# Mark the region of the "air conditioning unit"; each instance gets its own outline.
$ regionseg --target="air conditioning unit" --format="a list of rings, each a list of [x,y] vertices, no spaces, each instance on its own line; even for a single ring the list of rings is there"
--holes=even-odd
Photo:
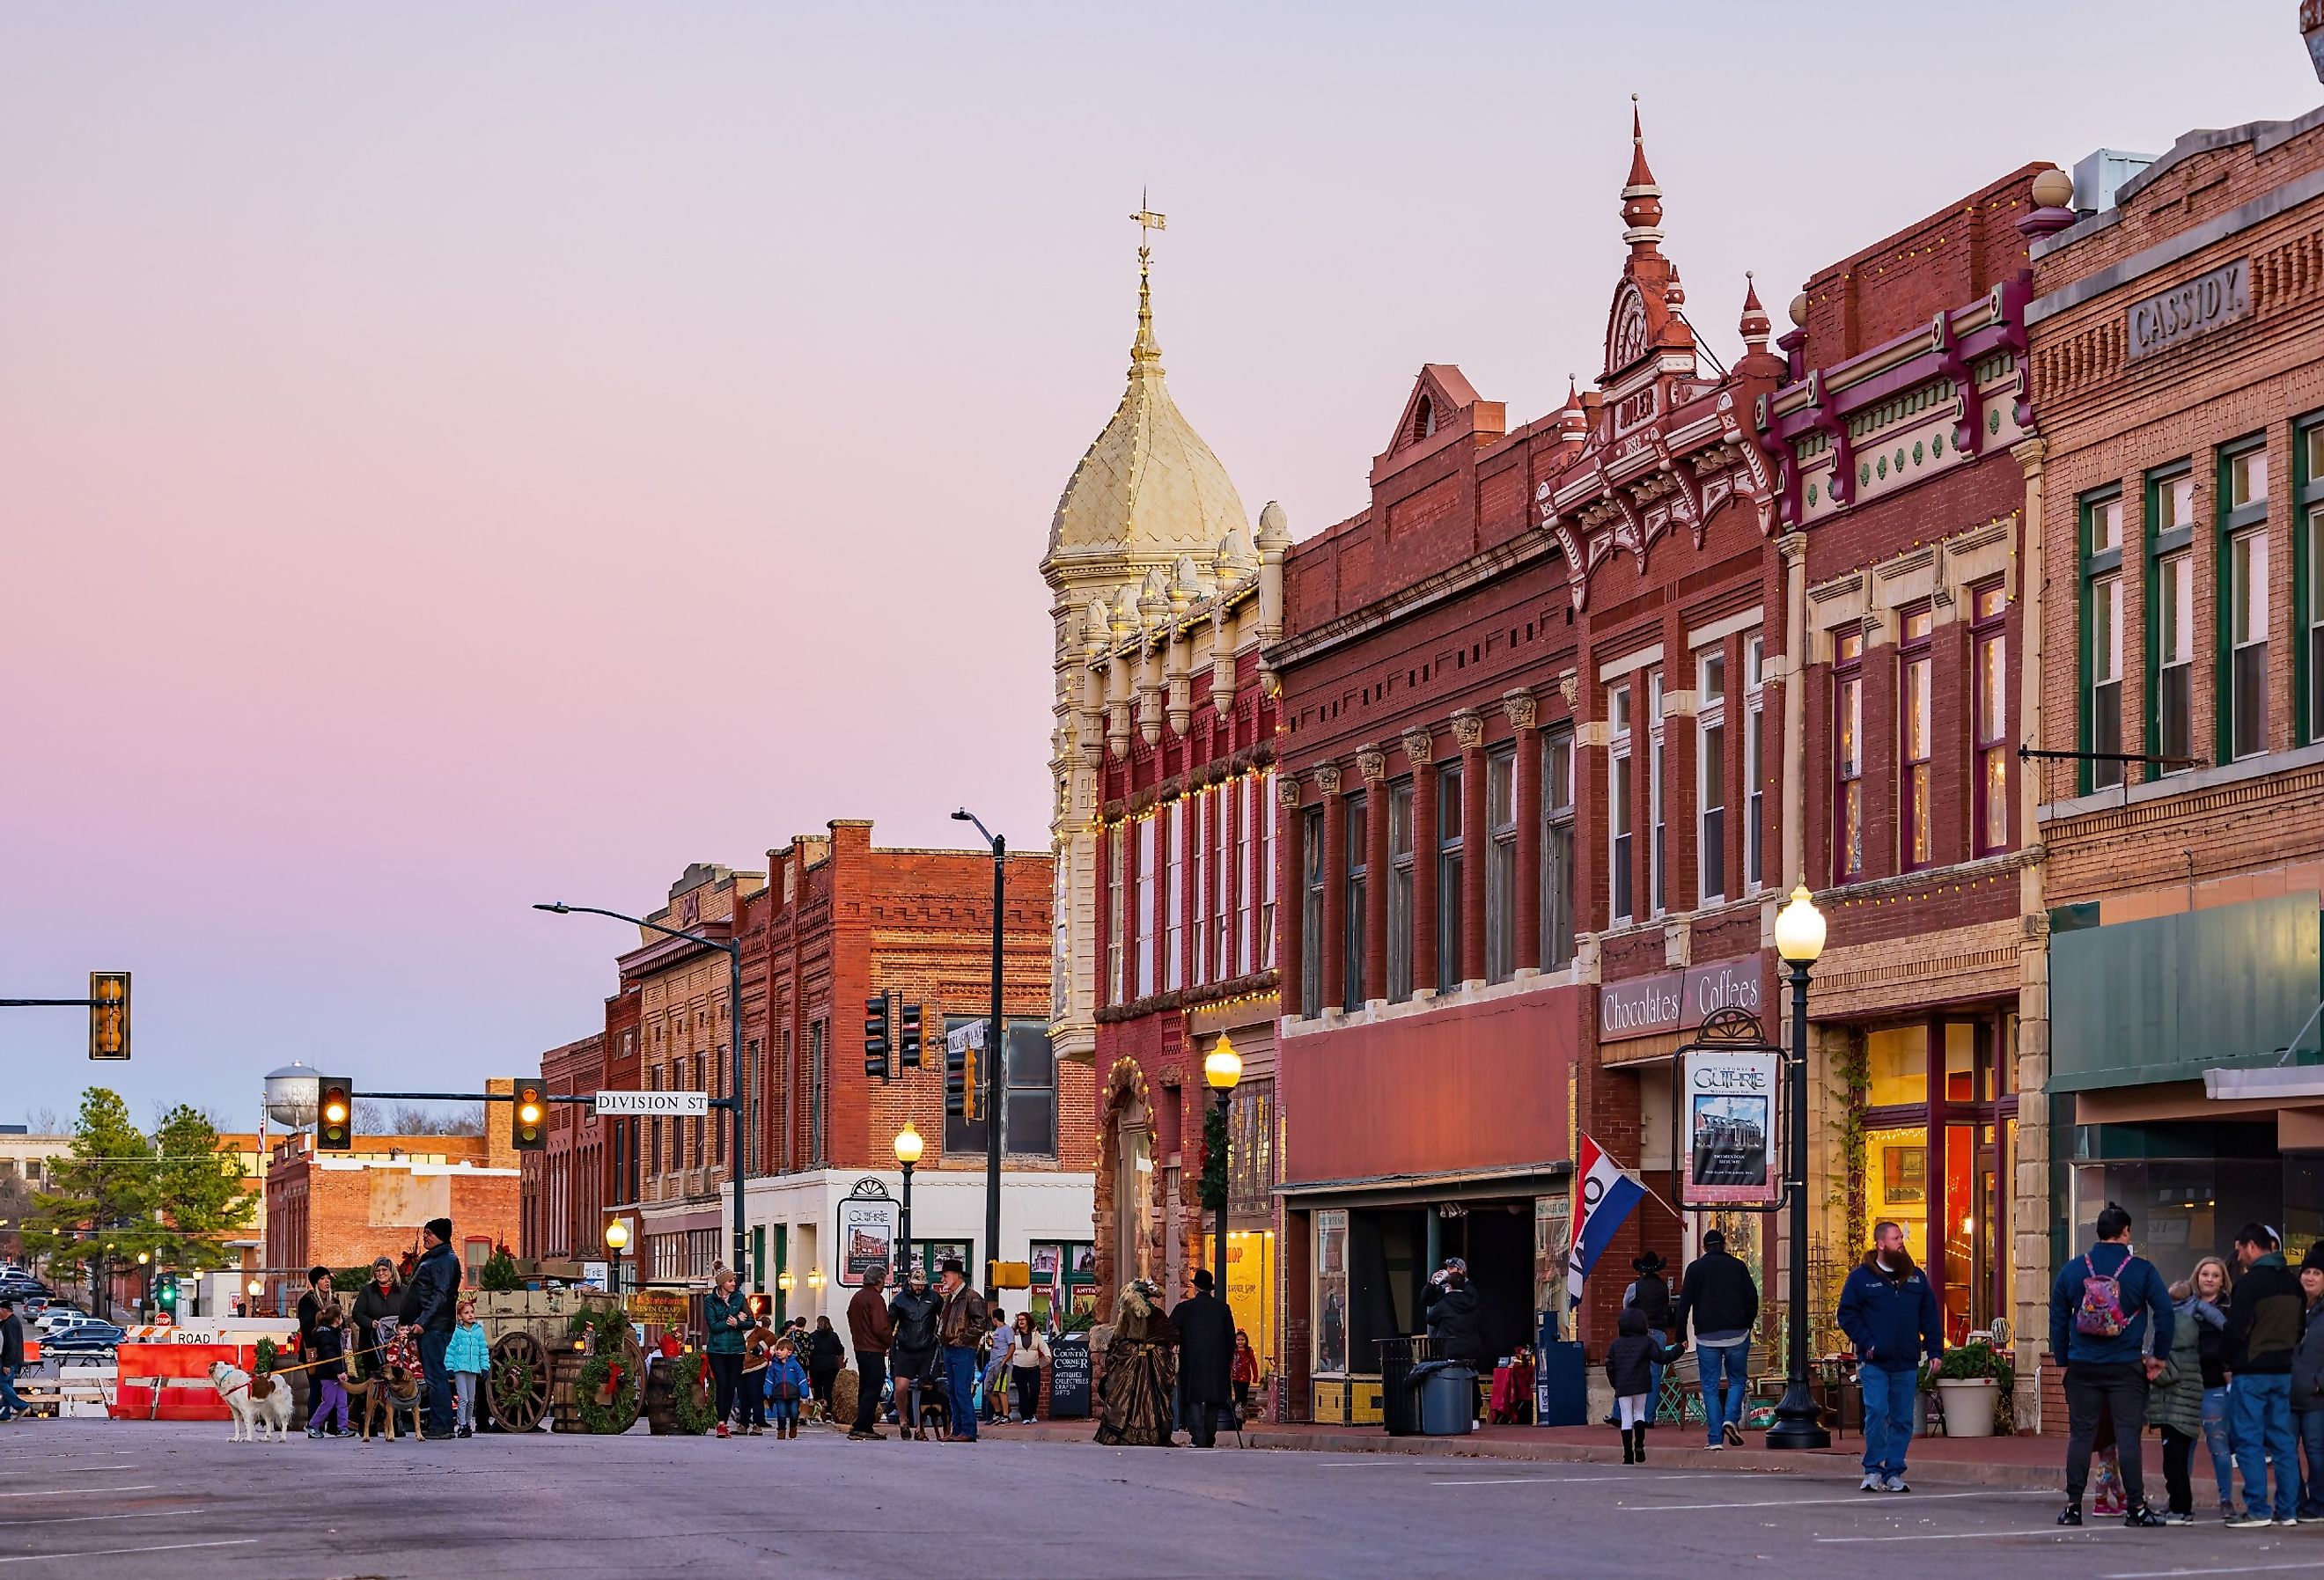
[[[2158,156],[2102,148],[2077,162],[2073,168],[2074,206],[2078,212],[2085,216],[2114,208],[2118,189],[2153,164]]]

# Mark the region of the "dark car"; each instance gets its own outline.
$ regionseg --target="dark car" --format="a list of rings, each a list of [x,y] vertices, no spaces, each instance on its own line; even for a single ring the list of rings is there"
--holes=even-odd
[[[41,1341],[43,1354],[71,1355],[98,1354],[112,1351],[127,1337],[125,1330],[111,1322],[92,1321],[76,1325],[64,1334],[47,1337]]]

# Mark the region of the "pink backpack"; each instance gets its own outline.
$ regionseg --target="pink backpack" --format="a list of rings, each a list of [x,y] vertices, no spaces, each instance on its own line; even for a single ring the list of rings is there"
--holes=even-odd
[[[2083,1259],[2086,1273],[2085,1285],[2075,1313],[2075,1331],[2089,1336],[2107,1338],[2121,1336],[2130,1323],[2122,1307],[2119,1277],[2097,1275],[2086,1253]]]

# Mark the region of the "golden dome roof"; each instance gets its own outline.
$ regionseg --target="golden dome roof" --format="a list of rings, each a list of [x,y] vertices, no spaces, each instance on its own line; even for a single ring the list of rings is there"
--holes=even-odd
[[[1139,311],[1125,393],[1115,413],[1082,458],[1060,497],[1053,520],[1047,560],[1052,564],[1077,559],[1170,559],[1182,552],[1209,555],[1231,530],[1248,530],[1249,519],[1227,471],[1171,401],[1153,331],[1147,249],[1140,248]]]

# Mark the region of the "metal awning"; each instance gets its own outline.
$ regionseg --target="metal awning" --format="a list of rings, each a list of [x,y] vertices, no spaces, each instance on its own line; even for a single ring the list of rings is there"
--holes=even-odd
[[[1527,1184],[1541,1184],[1570,1177],[1574,1167],[1570,1160],[1426,1174],[1389,1175],[1285,1184],[1275,1187],[1274,1194],[1294,1204],[1311,1199],[1332,1198],[1334,1205],[1390,1205],[1457,1197],[1471,1197],[1507,1194],[1492,1187]]]
[[[2324,1101],[2324,1066],[2304,1065],[2205,1070],[2203,1077],[2207,1097],[2218,1100]]]

